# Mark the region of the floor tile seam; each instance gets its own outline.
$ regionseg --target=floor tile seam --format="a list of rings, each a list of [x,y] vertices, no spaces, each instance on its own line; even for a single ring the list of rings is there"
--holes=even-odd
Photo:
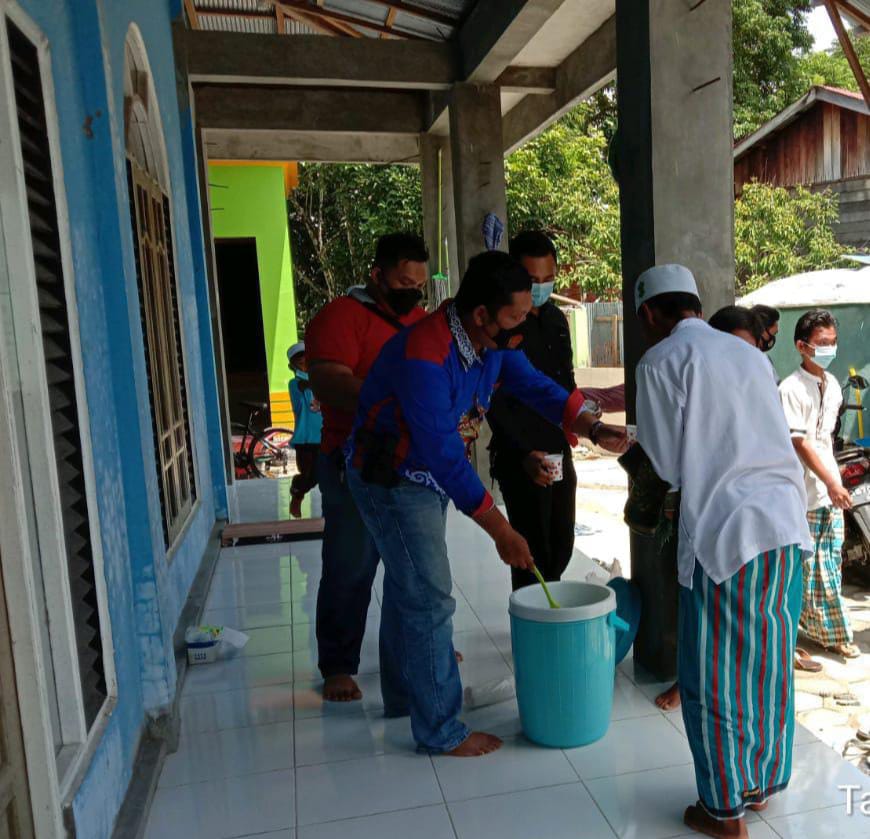
[[[583,784],[578,781],[563,781],[551,784],[538,784],[534,786],[485,794],[485,795],[446,800],[446,804],[449,809],[453,805],[459,805],[479,801],[498,798],[506,796],[559,788],[576,787]]]
[[[592,778],[581,779],[585,782],[597,782],[617,778],[623,778],[671,769],[690,767],[694,767],[693,760],[687,762],[677,763],[664,766],[647,769],[637,770]]]
[[[214,695],[232,692],[245,689],[236,687],[226,687],[228,688],[203,691],[195,691],[191,692],[183,689],[181,700],[197,696]],[[286,685],[293,685],[293,680],[252,686],[257,688],[266,687],[278,687]],[[251,658],[257,658],[257,656]]]
[[[575,772],[578,776],[580,785],[582,786],[611,831],[615,839],[619,839],[619,834],[616,829],[607,816],[602,807],[585,782],[583,778],[580,778],[575,768]]]
[[[668,763],[664,765],[652,767],[646,769],[630,771],[604,775],[597,775],[593,777],[581,778],[581,780],[592,782],[623,777],[630,775],[643,774],[694,765],[691,760],[687,762]],[[566,757],[570,763],[570,758]]]
[[[842,805],[826,805],[821,807],[812,807],[805,809],[796,810],[786,813],[780,813],[775,815],[768,809],[758,814],[763,822],[773,829],[771,821],[787,819],[798,816],[804,816],[811,813],[820,813],[837,810],[841,813],[844,809]],[[870,817],[865,817],[869,824],[870,822]],[[775,801],[776,795],[770,800]]]
[[[290,772],[295,775],[295,770],[293,766],[288,766],[284,767],[276,767],[259,771],[237,775],[191,781],[186,783],[166,786],[160,786],[158,782],[157,792],[164,790],[176,790],[183,789],[203,784],[215,784],[230,781],[238,781],[246,778],[257,777],[283,772]]]
[[[326,821],[310,822],[303,825],[298,825],[296,829],[297,833],[302,829],[309,828],[318,827],[322,825],[334,825],[357,820],[362,819],[399,813],[412,812],[434,807],[443,807],[450,812],[446,802],[436,803],[426,804],[403,808],[382,810],[362,815],[350,816],[343,817],[336,819],[331,819]]]
[[[442,783],[435,767],[433,756],[430,754],[428,757],[432,771],[442,797],[443,806],[445,807],[455,839],[459,839],[459,835],[445,795]]]

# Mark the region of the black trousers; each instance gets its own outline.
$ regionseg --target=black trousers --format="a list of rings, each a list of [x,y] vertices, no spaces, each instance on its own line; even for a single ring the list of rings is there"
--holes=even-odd
[[[316,444],[299,444],[294,446],[298,472],[291,481],[291,497],[303,497],[318,485],[317,468],[320,445]]]
[[[510,523],[527,541],[536,564],[546,581],[558,581],[570,562],[573,551],[577,478],[569,450],[565,455],[563,480],[545,488],[534,484],[522,467],[521,459],[498,453],[498,480],[504,499]],[[514,590],[537,582],[533,574],[524,570],[512,568],[512,584]]]

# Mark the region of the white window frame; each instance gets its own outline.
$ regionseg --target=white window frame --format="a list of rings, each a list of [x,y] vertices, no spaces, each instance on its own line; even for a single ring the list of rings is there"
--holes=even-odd
[[[52,654],[61,724],[63,770],[57,767],[49,724],[51,774],[60,800],[69,797],[93,754],[117,700],[117,684],[93,460],[90,420],[85,386],[60,139],[49,44],[42,32],[13,0],[0,0],[0,88],[7,106],[0,115],[0,172],[6,173],[0,186],[0,209],[9,277],[15,277],[6,300],[17,324],[25,324],[4,347],[4,400],[9,423],[15,417],[10,388],[20,384],[20,397],[27,420],[28,461],[20,461],[21,452],[12,451],[16,509],[28,503],[22,492],[21,472],[31,464],[35,521],[39,535],[39,556],[32,555],[36,535],[23,532],[29,517],[17,514],[15,529],[19,546],[31,546],[16,555],[4,550],[4,574],[14,555],[22,567],[6,581],[12,633],[23,632],[35,662],[43,662],[50,652],[40,650],[33,561],[41,564],[47,606],[52,620]],[[83,469],[100,625],[107,698],[89,731],[85,722],[67,561],[52,432],[38,302],[6,25],[6,17],[32,41],[38,52],[52,167],[81,438]],[[46,718],[49,706],[44,677],[40,675],[41,700],[32,715]],[[25,622],[37,627],[37,635],[30,639]],[[28,555],[32,562],[19,562]]]
[[[187,397],[186,403],[194,498],[189,513],[166,547],[165,559],[168,566],[186,536],[202,504],[202,487],[198,456],[198,439],[194,428],[187,350],[188,344],[181,301],[180,273],[178,258],[176,220],[173,192],[169,173],[168,156],[159,102],[145,42],[137,23],[132,22],[128,28],[125,40],[125,63],[123,74],[125,89],[125,111],[122,124],[125,162],[130,156],[128,134],[128,118],[134,113],[138,116],[145,116],[147,138],[150,144],[154,166],[142,166],[164,193],[168,200],[171,241],[167,244],[171,249],[175,278],[178,309],[181,361],[181,373]],[[153,443],[151,394],[146,382],[145,390],[148,403],[148,446],[153,455],[157,481],[162,481],[161,464]],[[135,253],[138,245],[134,231],[136,220],[129,211],[129,202],[133,197],[127,194],[131,253]],[[162,535],[164,512],[158,495],[155,506]],[[128,66],[128,52],[133,52],[135,59],[143,65],[138,68]],[[136,84],[132,79],[131,70],[137,70],[145,77]],[[149,349],[143,327],[142,334],[142,353],[147,354]],[[139,298],[138,281],[136,286],[137,304],[143,305]],[[149,102],[143,102],[141,95],[145,91]],[[143,83],[148,90],[143,91]]]

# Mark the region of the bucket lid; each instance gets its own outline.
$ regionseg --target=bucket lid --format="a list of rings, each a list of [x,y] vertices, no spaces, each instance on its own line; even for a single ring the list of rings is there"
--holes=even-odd
[[[641,598],[640,591],[634,583],[622,577],[615,577],[608,582],[608,586],[612,588],[616,595],[616,613],[628,626],[627,630],[616,629],[615,663],[619,664],[626,656],[636,638],[640,622],[641,610]]]
[[[510,595],[509,610],[511,615],[529,621],[547,623],[564,623],[591,620],[608,614],[616,609],[616,594],[612,589],[602,584],[573,581],[561,581],[547,584],[553,598],[561,607],[557,609],[550,608],[541,585],[534,584],[515,591]]]

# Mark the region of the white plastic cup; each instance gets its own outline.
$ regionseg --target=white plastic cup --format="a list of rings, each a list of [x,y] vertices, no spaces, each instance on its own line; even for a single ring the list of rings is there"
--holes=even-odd
[[[564,453],[558,453],[556,454],[547,454],[544,459],[548,471],[552,477],[554,482],[562,481],[564,476]]]
[[[628,444],[631,445],[635,444],[637,441],[637,425],[626,425],[626,433]]]

